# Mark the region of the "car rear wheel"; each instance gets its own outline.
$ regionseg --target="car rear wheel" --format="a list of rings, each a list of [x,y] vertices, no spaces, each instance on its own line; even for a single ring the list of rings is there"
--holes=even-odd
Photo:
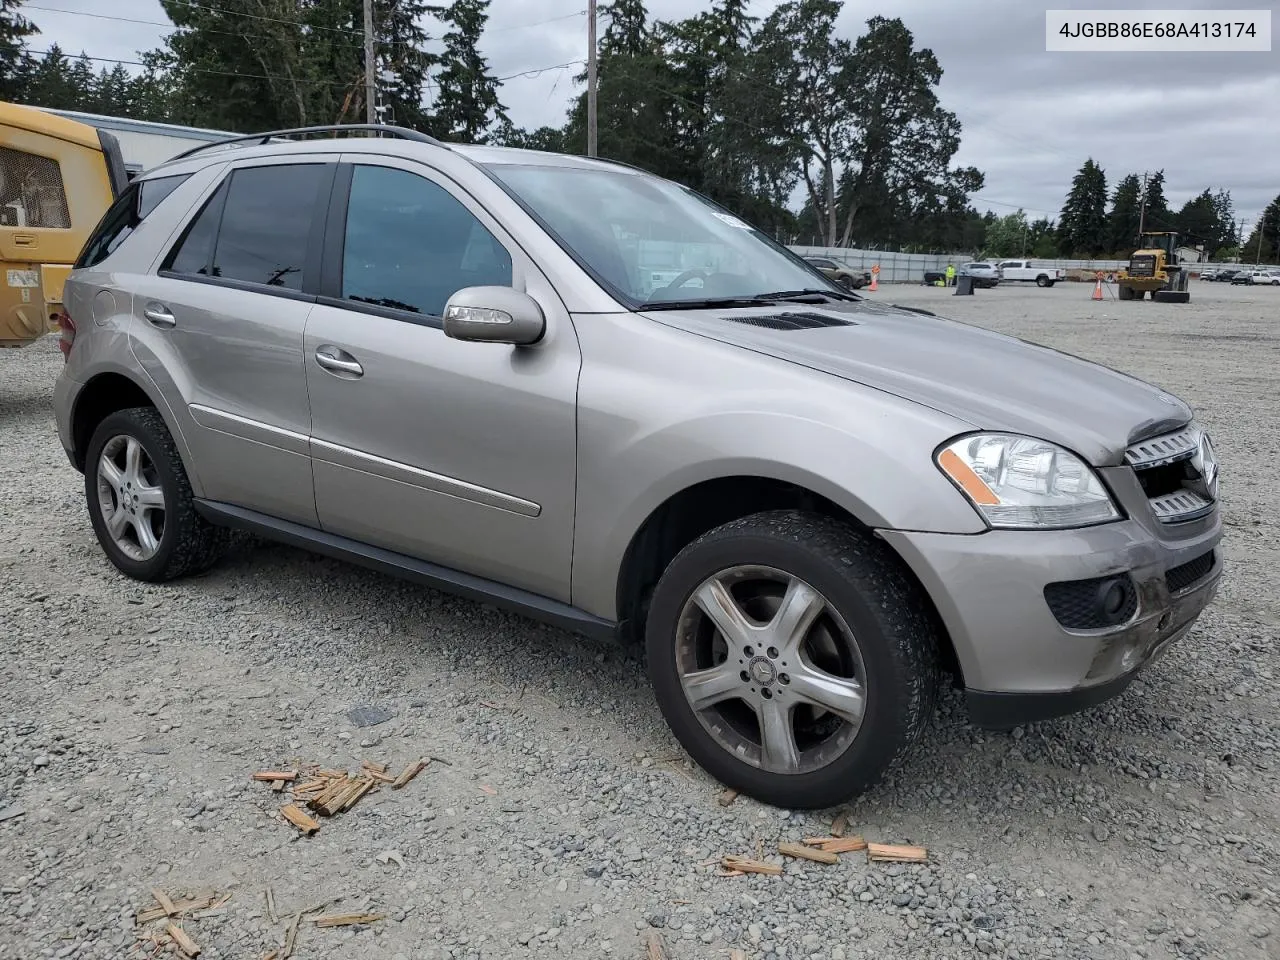
[[[712,530],[684,549],[671,563],[655,590],[645,631],[649,668],[661,710],[679,741],[700,765],[721,782],[761,801],[787,808],[824,808],[843,802],[873,786],[907,754],[932,715],[937,685],[937,642],[917,586],[889,548],[845,523],[815,515],[782,511],[757,514]]]
[[[837,278],[837,282],[846,290],[851,290],[855,289],[853,277],[846,275],[842,275]]]
[[[1048,287],[1053,285],[1046,275],[1039,275],[1036,280],[1036,285],[1039,287]]]
[[[85,487],[88,509],[94,531],[106,555],[119,570],[134,579],[158,583],[200,571],[216,562],[228,540],[228,533],[207,523],[194,509],[192,491],[177,448],[160,414],[152,407],[122,409],[107,416],[94,431],[86,451]]]

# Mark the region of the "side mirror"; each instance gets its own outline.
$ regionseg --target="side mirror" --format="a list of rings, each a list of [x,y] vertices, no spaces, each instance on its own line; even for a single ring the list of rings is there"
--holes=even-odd
[[[535,300],[525,293],[509,287],[491,286],[477,286],[460,289],[449,298],[444,311],[443,329],[446,335],[459,340],[524,345],[534,344],[544,336],[546,324],[542,310]]]

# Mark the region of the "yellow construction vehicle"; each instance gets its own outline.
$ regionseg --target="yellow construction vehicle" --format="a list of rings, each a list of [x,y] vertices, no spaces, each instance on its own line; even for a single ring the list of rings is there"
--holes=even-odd
[[[1140,237],[1140,248],[1132,254],[1127,268],[1120,271],[1117,277],[1118,300],[1141,300],[1149,291],[1154,302],[1187,303],[1190,299],[1188,271],[1180,264],[1177,252],[1177,234],[1172,232],[1143,232]]]
[[[87,238],[128,180],[118,142],[112,135],[88,125],[28,107],[0,101],[0,348],[25,346],[59,329],[63,283]]]

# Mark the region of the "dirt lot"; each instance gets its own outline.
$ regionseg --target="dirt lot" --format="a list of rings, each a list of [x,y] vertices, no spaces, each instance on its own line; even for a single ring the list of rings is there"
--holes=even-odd
[[[1003,288],[962,299],[929,287],[883,287],[877,298],[927,307],[1130,370],[1190,399],[1210,428],[1223,461],[1227,572],[1220,598],[1187,639],[1117,702],[1080,717],[994,735],[967,726],[956,694],[946,695],[929,744],[912,767],[849,811],[854,833],[929,847],[927,866],[869,866],[856,854],[833,866],[788,864],[785,877],[717,878],[706,860],[827,831],[833,814],[787,814],[743,799],[722,808],[715,783],[687,763],[660,720],[635,655],[280,546],[246,544],[207,576],[158,589],[127,581],[107,565],[88,527],[80,477],[69,468],[55,436],[49,396],[61,360],[53,342],[0,355],[0,958],[139,958],[132,915],[158,886],[175,898],[208,889],[233,895],[222,909],[184,924],[207,960],[261,958],[279,944],[295,910],[384,913],[370,926],[322,928],[302,922],[294,958],[640,958],[644,934],[657,928],[675,960],[727,958],[732,947],[752,958],[1020,957],[1280,958],[1280,747],[1278,633],[1280,389],[1280,290],[1195,286],[1190,306],[1093,302],[1085,284],[1050,288]],[[438,759],[403,790],[380,789],[306,839],[276,817],[281,798],[249,774],[302,760],[355,770],[363,758],[399,767],[425,754]],[[358,729],[345,716],[357,704],[390,708],[393,720]]]

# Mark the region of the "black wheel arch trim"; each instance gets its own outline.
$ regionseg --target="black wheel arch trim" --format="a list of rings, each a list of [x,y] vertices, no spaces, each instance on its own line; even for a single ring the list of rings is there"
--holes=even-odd
[[[966,703],[970,719],[975,726],[988,729],[1008,729],[1025,724],[1071,715],[1103,703],[1122,694],[1136,677],[1137,671],[1100,684],[1064,692],[1024,693],[993,692],[969,689],[965,692]]]
[[[198,498],[194,502],[196,511],[212,524],[247,531],[275,541],[362,566],[472,600],[489,604],[597,640],[614,640],[618,633],[618,625],[557,600],[461,571],[230,504]]]

